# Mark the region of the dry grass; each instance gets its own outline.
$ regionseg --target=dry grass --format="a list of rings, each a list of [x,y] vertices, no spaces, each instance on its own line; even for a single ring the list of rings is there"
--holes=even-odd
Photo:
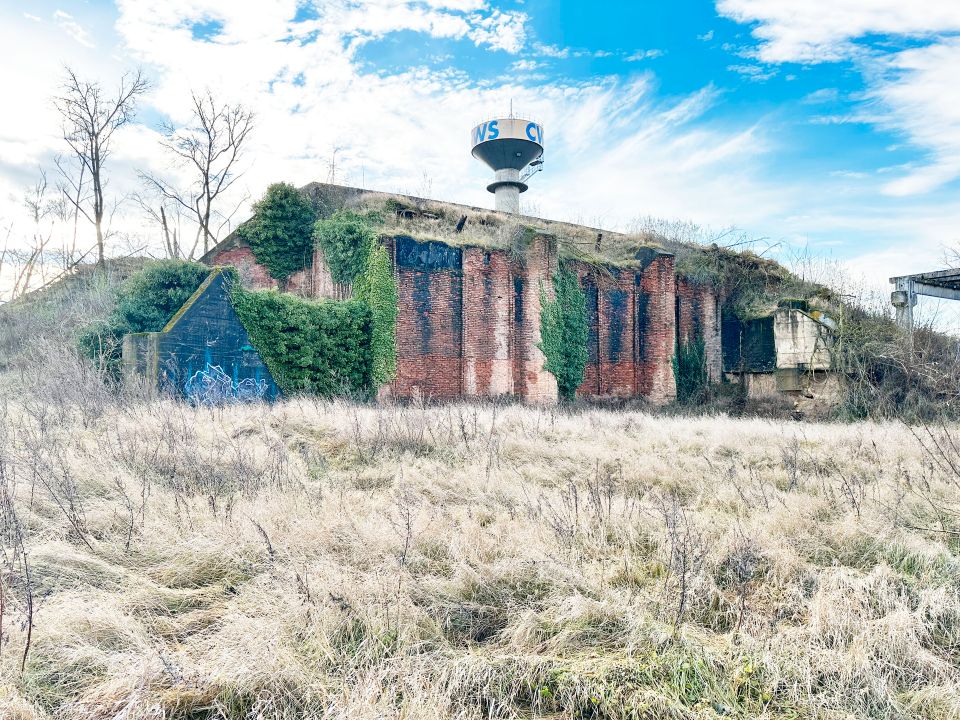
[[[571,412],[515,406],[369,407],[301,400],[220,410],[194,409],[170,401],[110,403],[93,408],[63,400],[52,413],[10,391],[0,435],[0,476],[9,502],[3,506],[3,621],[0,660],[0,716],[7,718],[429,718],[542,717],[569,718],[960,718],[960,522],[956,478],[896,424],[823,425],[720,418],[658,417],[637,412]],[[31,646],[22,673],[27,589],[17,538],[26,550],[35,609]]]

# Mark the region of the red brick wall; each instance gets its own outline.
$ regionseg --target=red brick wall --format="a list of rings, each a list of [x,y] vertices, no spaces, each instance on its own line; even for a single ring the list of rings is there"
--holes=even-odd
[[[543,368],[545,359],[540,349],[540,289],[552,294],[552,277],[558,260],[553,239],[542,236],[532,240],[521,262],[505,251],[464,248],[457,260],[439,268],[413,261],[398,267],[394,239],[384,241],[392,255],[398,288],[398,375],[389,392],[398,397],[425,396],[439,399],[466,396],[514,395],[532,402],[555,403],[557,395],[556,379]],[[590,358],[577,396],[588,398],[641,396],[655,403],[666,403],[676,396],[672,360],[675,351],[677,299],[679,291],[679,331],[686,340],[698,327],[704,334],[710,378],[718,380],[721,368],[720,332],[717,299],[712,289],[676,280],[673,256],[654,255],[645,268],[611,268],[598,272],[583,263],[571,263],[585,290],[591,315]],[[348,298],[351,288],[333,283],[321,252],[316,253],[312,267],[289,278],[288,289],[310,297]],[[236,266],[247,285],[258,289],[277,288],[265,267],[257,264],[249,248],[232,248],[215,255],[213,263]],[[420,243],[415,246],[426,248],[440,244]]]
[[[350,287],[333,283],[322,252],[315,251],[313,265],[289,276],[285,290],[306,297],[326,297],[334,299],[347,299],[351,293]],[[213,265],[232,265],[237,269],[244,287],[256,290],[278,289],[278,283],[270,274],[267,267],[258,263],[249,247],[235,247],[217,253],[209,260]]]
[[[588,344],[589,360],[577,395],[584,398],[619,398],[642,396],[655,403],[665,403],[676,395],[672,370],[673,340],[673,256],[657,255],[643,270],[611,267],[597,269],[579,262],[569,264],[578,276],[586,297],[590,327]]]
[[[475,248],[465,248],[463,254],[463,393],[468,396],[493,396],[514,394],[514,383],[512,353],[514,338],[513,325],[511,320],[513,292],[509,259],[505,253]]]
[[[677,295],[676,318],[678,342],[687,343],[700,337],[704,340],[707,374],[712,382],[719,382],[722,372],[722,353],[720,319],[720,300],[716,290],[708,284],[697,284],[677,277]]]
[[[211,265],[234,266],[237,270],[244,287],[257,290],[273,289],[277,288],[277,282],[270,275],[266,267],[257,263],[250,247],[238,247],[222,251],[211,258]]]
[[[549,285],[557,255],[551,239],[537,238],[532,241],[523,262],[515,261],[506,251],[465,248],[448,257],[442,267],[431,266],[432,252],[412,252],[409,240],[388,240],[387,245],[393,255],[398,291],[398,373],[390,394],[399,397],[451,398],[461,396],[485,397],[514,394],[531,402],[556,402],[556,380],[544,368],[545,358],[537,346],[540,341],[540,287]],[[397,262],[397,243],[407,242],[409,261]]]
[[[558,390],[555,377],[544,368],[546,359],[539,347],[541,340],[541,288],[549,299],[553,297],[552,279],[557,267],[557,253],[555,239],[545,236],[538,236],[530,242],[522,259],[513,260],[511,264],[511,283],[513,291],[513,351],[514,391],[516,395],[532,403],[551,404],[557,402]]]
[[[675,305],[676,283],[674,256],[660,256],[643,271],[640,280],[640,290],[647,297],[645,311],[638,319],[639,331],[639,394],[658,404],[670,402],[676,397],[676,387],[672,361],[675,349]]]
[[[391,395],[404,398],[417,397],[444,399],[459,397],[463,394],[462,353],[463,279],[458,259],[452,267],[442,268],[431,267],[429,262],[420,263],[415,260],[403,265],[397,261],[396,240],[387,244],[393,258],[398,294],[397,340],[397,377],[391,386]]]

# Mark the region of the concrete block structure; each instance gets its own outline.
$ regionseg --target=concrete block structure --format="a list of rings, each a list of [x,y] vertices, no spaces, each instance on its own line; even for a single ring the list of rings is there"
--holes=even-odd
[[[507,242],[481,241],[440,228],[444,217],[464,221],[469,217],[481,228],[509,222],[503,214],[446,203],[433,203],[429,211],[417,210],[430,201],[340,187],[314,184],[303,189],[324,202],[333,195],[340,207],[402,207],[388,231],[380,231],[380,242],[389,250],[398,292],[397,343],[397,378],[384,392],[398,398],[516,397],[530,403],[555,403],[558,395],[556,379],[544,368],[545,358],[540,348],[541,298],[552,298],[552,278],[561,265],[575,273],[585,294],[589,319],[588,362],[577,396],[584,399],[641,399],[661,405],[677,396],[672,362],[677,341],[704,340],[710,379],[720,381],[722,364],[718,293],[712,286],[691,284],[676,276],[673,255],[660,248],[642,246],[613,262],[597,256],[587,260],[569,254],[573,236],[604,237],[616,235],[582,227],[535,220],[514,229]],[[277,284],[236,232],[202,258],[210,264],[235,266],[243,283],[255,289],[277,288]],[[316,250],[308,267],[291,277],[285,289],[309,297],[340,299],[350,296],[351,287],[333,284],[322,252]],[[402,231],[407,217],[420,213],[416,236]],[[434,237],[424,234],[423,225],[439,228]]]
[[[745,322],[729,317],[723,320],[723,369],[730,379],[745,385],[749,396],[756,398],[783,393],[809,399],[820,398],[831,399],[837,392],[837,377],[835,372],[833,321],[819,312],[797,307],[780,307],[770,315]]]
[[[231,401],[272,400],[280,393],[268,369],[251,343],[247,332],[234,311],[229,295],[230,276],[221,268],[215,268],[161,332],[129,334],[123,340],[123,369],[125,378],[142,378],[150,389],[184,396],[198,404],[220,404]]]

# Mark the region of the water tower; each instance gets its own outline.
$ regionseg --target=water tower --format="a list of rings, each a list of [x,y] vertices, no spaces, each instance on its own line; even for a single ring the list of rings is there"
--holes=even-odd
[[[519,194],[529,189],[525,181],[543,166],[543,127],[534,121],[511,116],[506,118],[498,118],[482,122],[473,129],[471,135],[472,155],[482,161],[495,171],[495,180],[486,189],[495,194],[495,210],[515,214],[519,213]]]

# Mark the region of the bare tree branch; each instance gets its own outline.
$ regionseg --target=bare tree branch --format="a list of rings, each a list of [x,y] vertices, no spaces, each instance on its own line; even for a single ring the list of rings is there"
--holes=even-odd
[[[214,208],[220,196],[227,192],[242,174],[236,172],[236,165],[242,154],[248,137],[254,126],[254,114],[240,103],[234,105],[218,104],[209,89],[204,94],[192,93],[192,118],[189,126],[180,128],[169,125],[165,127],[165,139],[162,144],[176,159],[178,163],[188,168],[194,179],[187,189],[180,189],[158,176],[141,173],[144,182],[163,197],[174,202],[195,220],[198,226],[194,249],[202,239],[204,254],[217,242],[219,233],[233,215],[223,216]],[[214,221],[215,216],[226,217],[225,221],[215,226]]]

